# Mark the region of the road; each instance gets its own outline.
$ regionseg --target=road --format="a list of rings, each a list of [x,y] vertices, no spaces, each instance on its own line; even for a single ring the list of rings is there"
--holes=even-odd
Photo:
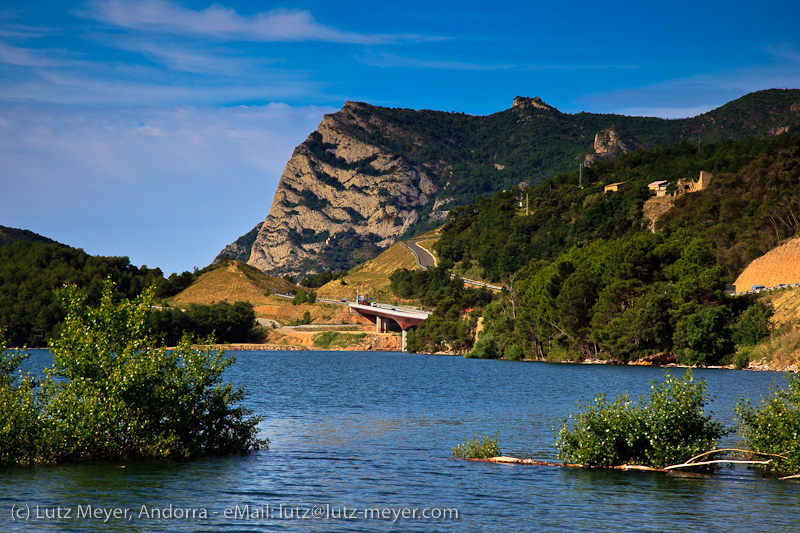
[[[425,249],[418,245],[416,240],[411,240],[402,243],[414,253],[418,260],[419,266],[424,269],[432,268],[436,266],[436,261],[433,255]],[[462,278],[462,281],[467,284],[488,288],[492,290],[502,290],[502,287],[464,278]],[[454,277],[452,273],[450,277]]]
[[[418,245],[416,240],[411,240],[402,243],[413,252],[417,258],[419,266],[424,269],[433,268],[436,266],[436,261],[433,255],[425,249]]]

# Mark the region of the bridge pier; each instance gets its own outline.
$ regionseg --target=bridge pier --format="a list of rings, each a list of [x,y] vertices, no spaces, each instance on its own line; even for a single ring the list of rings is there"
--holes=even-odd
[[[397,309],[393,307],[382,305],[374,305],[368,306],[360,304],[349,304],[350,310],[369,317],[375,317],[375,333],[386,333],[389,331],[390,319],[396,322],[400,326],[402,337],[402,350],[406,352],[407,346],[407,330],[411,327],[415,326],[430,316],[429,312],[401,308]]]
[[[376,333],[384,333],[388,332],[389,326],[388,318],[379,316],[376,316]]]

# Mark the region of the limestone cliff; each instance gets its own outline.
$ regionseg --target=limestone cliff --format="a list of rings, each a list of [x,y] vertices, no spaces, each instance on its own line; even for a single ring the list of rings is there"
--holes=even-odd
[[[635,137],[618,126],[615,125],[596,133],[593,148],[595,153],[586,155],[584,163],[587,167],[595,162],[612,158],[624,153],[627,153],[645,146],[635,138]]]
[[[268,216],[260,227],[250,251],[248,263],[270,274],[298,273],[311,270],[325,248],[335,248],[343,238],[352,245],[353,237],[382,249],[393,243],[397,237],[420,220],[419,208],[428,204],[431,196],[437,189],[425,169],[382,147],[356,139],[348,131],[363,118],[355,113],[363,104],[347,103],[341,111],[325,116],[319,127],[294,152],[283,172]],[[369,126],[379,129],[392,127],[379,121]]]

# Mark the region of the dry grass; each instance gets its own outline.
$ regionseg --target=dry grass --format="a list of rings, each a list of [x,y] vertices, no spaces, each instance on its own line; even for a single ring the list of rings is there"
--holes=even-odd
[[[170,305],[179,307],[191,304],[201,304],[208,305],[220,302],[234,303],[239,301],[248,302],[256,305],[269,301],[271,291],[276,290],[280,292],[297,291],[298,287],[282,279],[269,276],[243,263],[231,261],[227,264],[200,276],[192,285],[182,292],[169,300]]]
[[[752,261],[740,275],[735,282],[737,291],[749,290],[753,285],[763,285],[767,287],[774,287],[782,283],[789,284],[800,282],[800,237],[789,241],[778,247],[773,249],[764,255]]]
[[[367,294],[381,301],[402,302],[394,296],[389,289],[390,282],[389,275],[397,269],[405,268],[411,270],[419,270],[416,257],[403,243],[398,242],[388,248],[377,257],[352,269],[344,279],[346,285],[342,285],[341,280],[335,280],[321,287],[317,292],[321,298],[338,299],[345,297],[352,301],[360,294]],[[418,244],[436,255],[429,247],[438,240],[441,227],[422,235]]]
[[[790,288],[776,291],[767,295],[765,300],[771,302],[775,310],[773,318],[773,322],[776,327],[789,323],[800,323],[800,288]]]
[[[753,351],[753,360],[759,363],[765,363],[769,368],[777,370],[797,370],[800,365],[800,327],[794,325],[773,335],[767,340],[757,345]]]
[[[769,338],[755,347],[752,359],[775,369],[787,369],[800,367],[800,287],[775,291],[762,296],[764,303],[771,303],[775,311],[771,321],[775,332]]]
[[[340,280],[331,281],[316,291],[320,298],[335,299],[346,297],[353,302],[358,294],[368,294],[373,297],[382,298],[389,298],[389,275],[397,269],[404,268],[411,270],[418,270],[416,258],[412,252],[400,243],[396,243],[375,258],[351,270],[344,279],[346,285],[342,285]]]

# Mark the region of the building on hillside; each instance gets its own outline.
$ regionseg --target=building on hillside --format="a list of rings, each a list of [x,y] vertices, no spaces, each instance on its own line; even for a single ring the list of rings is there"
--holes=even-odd
[[[618,183],[613,183],[605,186],[604,189],[604,193],[613,192],[618,192],[619,189],[622,188],[627,185],[627,182],[616,182]]]
[[[674,196],[678,197],[684,194],[692,193],[700,191],[706,188],[710,182],[712,176],[711,172],[701,171],[698,180],[680,179],[676,184]]]
[[[658,180],[660,181],[655,181],[648,184],[648,188],[651,192],[655,194],[656,197],[662,197],[666,196],[666,192],[668,181],[666,180]]]

